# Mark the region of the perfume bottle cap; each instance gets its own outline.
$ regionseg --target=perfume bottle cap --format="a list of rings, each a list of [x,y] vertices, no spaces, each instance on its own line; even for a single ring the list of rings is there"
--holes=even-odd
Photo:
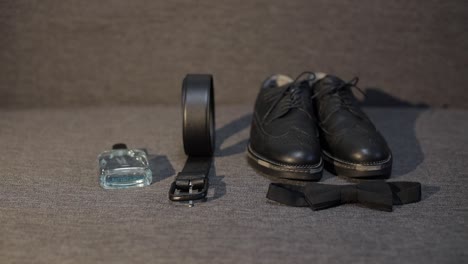
[[[114,144],[112,147],[113,150],[122,149],[127,149],[127,148],[126,144],[122,143],[116,143],[118,144]]]

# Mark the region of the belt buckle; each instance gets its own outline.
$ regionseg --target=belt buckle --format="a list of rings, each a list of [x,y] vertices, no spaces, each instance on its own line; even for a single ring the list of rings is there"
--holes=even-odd
[[[202,199],[206,197],[209,186],[209,183],[208,178],[204,177],[204,179],[203,188],[193,189],[190,187],[189,191],[178,188],[177,187],[176,181],[172,182],[169,192],[169,199],[172,201],[189,201]],[[193,194],[192,190],[199,190]]]

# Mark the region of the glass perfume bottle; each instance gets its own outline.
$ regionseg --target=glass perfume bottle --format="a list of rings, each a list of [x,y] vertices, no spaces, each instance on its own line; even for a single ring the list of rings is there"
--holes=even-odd
[[[105,189],[119,189],[135,187],[142,187],[150,185],[152,181],[152,173],[149,167],[148,157],[144,151],[136,149],[127,149],[126,144],[115,144],[112,148],[112,150],[105,151],[98,156],[98,159],[100,171],[100,185]]]

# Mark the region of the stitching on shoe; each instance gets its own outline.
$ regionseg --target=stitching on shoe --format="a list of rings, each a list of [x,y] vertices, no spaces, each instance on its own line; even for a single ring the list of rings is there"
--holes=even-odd
[[[319,168],[322,164],[322,158],[317,164],[309,165],[293,165],[275,162],[265,158],[260,155],[251,149],[250,144],[248,147],[248,150],[254,157],[277,166],[278,166],[282,167],[286,169],[288,168],[292,168],[291,171],[295,168],[304,169],[310,169]]]
[[[375,165],[381,165],[390,161],[392,157],[392,155],[388,155],[390,156],[384,160],[372,162],[360,163],[355,163],[342,160],[338,158],[334,157],[330,154],[323,150],[322,149],[322,153],[329,158],[330,158],[336,161],[350,165],[359,166],[359,165],[363,166],[370,165],[370,166]]]
[[[321,171],[322,169],[322,164],[316,168],[305,169],[301,169],[297,168],[296,169],[292,168],[281,167],[280,165],[270,164],[275,167],[270,169],[273,169],[279,171],[293,172],[308,173],[316,173]],[[262,160],[254,155],[253,153],[249,152],[248,155],[250,156],[258,163],[258,160]],[[260,166],[264,166],[260,164],[259,164]],[[267,163],[269,162],[264,161]]]
[[[265,135],[269,136],[270,137],[276,138],[280,138],[287,135],[289,133],[287,132],[281,135],[277,136],[272,135],[268,133],[264,130],[264,127],[262,123],[261,119],[255,111],[254,116],[254,122],[256,122],[260,132]]]

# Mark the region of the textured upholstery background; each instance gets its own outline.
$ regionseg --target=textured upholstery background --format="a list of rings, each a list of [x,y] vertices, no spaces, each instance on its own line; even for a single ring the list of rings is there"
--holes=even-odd
[[[0,107],[7,108],[15,107],[70,106],[88,105],[178,103],[181,78],[188,72],[206,72],[214,74],[217,82],[217,103],[253,103],[260,82],[270,74],[279,72],[295,75],[304,70],[310,70],[334,73],[347,79],[357,75],[362,79],[361,86],[381,89],[390,94],[414,103],[425,103],[430,105],[468,108],[468,93],[464,92],[468,79],[468,2],[464,0],[395,0],[336,1],[318,0],[285,1],[281,0],[197,1],[182,0],[166,1],[136,0],[67,1],[59,0],[18,0],[0,2]]]
[[[97,1],[35,0],[0,1],[0,202],[0,263],[356,263],[461,263],[467,259],[468,229],[467,184],[468,110],[442,108],[468,108],[466,86],[468,79],[468,2],[463,0],[446,1],[400,0],[329,1],[325,0],[198,1],[104,0]],[[354,205],[346,205],[318,212],[305,208],[292,208],[268,202],[265,197],[269,180],[256,174],[247,164],[245,154],[251,115],[259,84],[267,75],[278,72],[295,75],[304,70],[331,72],[348,79],[358,74],[362,80],[360,86],[367,89],[366,111],[386,138],[394,154],[393,180],[420,181],[423,185],[423,200],[419,203],[396,207],[392,213],[374,211]],[[167,191],[177,171],[181,170],[186,158],[181,143],[180,87],[182,79],[187,72],[206,72],[215,74],[217,110],[217,148],[208,201],[191,208],[167,201]],[[116,142],[126,142],[130,147],[147,148],[155,180],[150,187],[107,192],[99,187],[96,156]],[[341,184],[347,181],[324,172],[323,182]],[[383,108],[374,106],[401,106]]]
[[[365,108],[387,139],[395,157],[392,181],[420,181],[423,185],[423,199],[420,203],[396,206],[393,213],[374,211],[351,204],[316,212],[306,208],[292,208],[268,202],[265,197],[269,180],[257,174],[246,163],[245,150],[251,111],[251,105],[218,106],[217,148],[208,201],[192,208],[168,201],[167,192],[176,172],[181,170],[185,160],[181,142],[181,114],[178,106],[61,109],[0,111],[0,123],[2,154],[0,158],[0,263],[269,263],[435,263],[464,263],[468,256],[468,206],[468,176],[465,166],[468,159],[467,111],[402,108]],[[127,190],[102,190],[98,183],[96,155],[120,140],[131,146],[148,149],[155,177],[152,186]],[[340,184],[346,182],[325,172],[322,182]]]

